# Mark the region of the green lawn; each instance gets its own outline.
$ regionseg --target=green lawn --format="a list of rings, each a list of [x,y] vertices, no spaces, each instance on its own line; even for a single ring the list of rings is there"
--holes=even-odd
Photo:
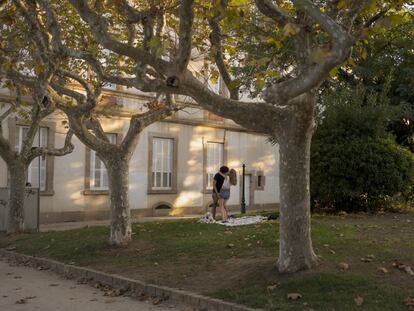
[[[107,243],[109,231],[105,226],[60,232],[28,234],[0,239],[0,247],[16,247],[17,251],[27,254],[47,257],[137,278],[149,282],[193,291],[223,299],[270,310],[408,310],[404,303],[405,298],[414,295],[414,277],[392,266],[395,259],[414,268],[414,213],[404,214],[369,216],[364,215],[313,217],[312,222],[314,247],[321,260],[321,265],[313,270],[290,275],[280,275],[275,268],[278,244],[278,222],[274,221],[250,226],[228,228],[210,224],[198,224],[194,221],[171,221],[137,224],[133,226],[133,242],[126,248],[110,248]],[[287,299],[287,293],[300,293],[302,298],[294,301]],[[337,267],[340,262],[349,263],[349,269],[343,272]],[[362,306],[357,306],[354,299],[359,296],[364,300]],[[360,259],[371,255],[373,262],[364,262]],[[378,272],[377,267],[385,267],[389,273]]]

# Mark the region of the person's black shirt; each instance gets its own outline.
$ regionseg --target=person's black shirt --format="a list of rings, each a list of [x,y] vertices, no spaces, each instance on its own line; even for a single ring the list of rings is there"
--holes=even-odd
[[[214,180],[216,180],[216,187],[218,192],[220,192],[224,182],[225,178],[226,177],[223,177],[220,173],[216,173],[214,177]],[[214,193],[214,188],[213,191]]]

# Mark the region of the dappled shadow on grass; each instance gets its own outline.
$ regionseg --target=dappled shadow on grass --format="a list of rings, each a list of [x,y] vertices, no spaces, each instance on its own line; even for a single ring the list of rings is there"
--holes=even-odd
[[[148,282],[194,291],[257,307],[278,310],[304,310],[308,307],[318,310],[352,310],[356,308],[354,298],[358,295],[364,298],[363,310],[405,310],[402,301],[409,295],[414,295],[414,278],[392,267],[392,260],[397,259],[414,267],[414,225],[414,214],[398,215],[388,215],[382,216],[314,217],[312,221],[312,236],[317,254],[321,256],[321,265],[311,271],[306,271],[291,275],[280,275],[275,268],[278,246],[278,220],[254,225],[229,228],[212,224],[198,224],[193,220],[156,222],[133,225],[133,241],[126,247],[113,248],[108,245],[109,228],[105,227],[95,227],[68,231],[28,234],[0,239],[0,247],[15,246],[19,252],[56,259],[144,280]],[[286,295],[290,292],[300,292],[303,297],[298,301],[288,301]],[[337,268],[340,261],[349,264],[349,270],[343,271]],[[386,274],[377,271],[378,266],[386,267],[390,272]],[[373,255],[372,262],[362,262],[360,258]],[[269,293],[267,288],[277,283],[281,284]]]

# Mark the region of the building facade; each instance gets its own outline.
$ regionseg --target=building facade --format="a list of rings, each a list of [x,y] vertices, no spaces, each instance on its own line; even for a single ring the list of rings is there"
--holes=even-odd
[[[246,166],[245,193],[247,210],[268,210],[277,208],[279,202],[278,147],[269,143],[266,136],[245,130],[230,120],[224,119],[196,107],[191,106],[176,113],[168,119],[152,124],[141,133],[138,144],[130,164],[129,179],[130,183],[129,194],[132,217],[151,216],[203,214],[207,212],[212,201],[212,177],[223,164],[238,171],[238,185],[232,187],[229,204],[230,210],[239,210],[241,198],[241,180],[242,164]],[[75,148],[71,154],[61,157],[47,157],[34,159],[29,169],[27,179],[33,187],[38,187],[40,181],[40,223],[46,223],[102,219],[109,219],[109,201],[107,175],[105,167],[94,151],[87,148],[74,136],[73,141]],[[113,90],[106,90],[106,103],[111,103],[122,107],[122,113],[115,117],[102,119],[102,126],[110,141],[114,143],[120,142],[127,131],[129,124],[129,114],[139,108],[148,98],[138,92]],[[34,145],[48,146],[57,148],[63,146],[66,132],[66,117],[61,113],[55,113],[42,122],[39,135],[35,138]],[[5,120],[3,126],[3,134],[19,149],[27,127],[20,119],[14,116]],[[6,164],[0,158],[0,187],[7,187],[8,177]]]

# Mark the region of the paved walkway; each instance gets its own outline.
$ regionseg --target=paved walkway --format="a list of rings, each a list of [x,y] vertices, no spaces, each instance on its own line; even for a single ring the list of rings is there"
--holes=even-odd
[[[128,297],[111,297],[103,296],[103,292],[88,285],[82,284],[77,284],[75,280],[68,280],[48,271],[39,271],[32,268],[21,266],[11,266],[4,261],[0,261],[0,310],[9,311],[119,311],[129,311],[133,310],[138,311],[173,311],[178,309],[161,306],[155,306],[151,303],[142,302]]]
[[[86,227],[97,226],[105,226],[109,225],[109,220],[104,220],[100,221],[89,221],[69,222],[46,224],[40,225],[40,232],[55,231],[62,231],[74,229],[78,229]],[[137,219],[132,220],[133,223],[152,222],[166,220],[192,219],[201,217],[201,215],[188,215],[190,216],[164,217],[144,217]]]

